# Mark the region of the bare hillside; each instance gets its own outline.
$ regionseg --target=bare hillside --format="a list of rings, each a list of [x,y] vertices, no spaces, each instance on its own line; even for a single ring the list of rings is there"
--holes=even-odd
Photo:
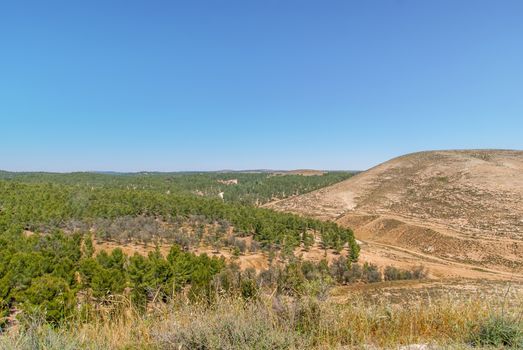
[[[441,259],[454,263],[514,272],[519,271],[523,265],[523,151],[487,150],[471,150],[467,151],[436,151],[415,153],[396,158],[377,166],[350,179],[308,194],[271,204],[273,208],[340,222],[353,228],[358,238],[373,246],[363,250],[363,257],[367,256],[371,260],[382,260],[385,255],[398,254],[398,248],[405,253],[418,256],[415,260]],[[408,258],[391,257],[391,261],[397,260],[410,262]],[[382,249],[371,257],[378,245],[383,245]],[[440,269],[436,268],[443,276],[446,268]]]

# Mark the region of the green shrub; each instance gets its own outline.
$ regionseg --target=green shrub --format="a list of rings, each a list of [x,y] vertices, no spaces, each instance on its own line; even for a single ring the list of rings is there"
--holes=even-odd
[[[241,281],[241,287],[240,285],[241,290],[241,294],[243,299],[246,300],[254,299],[257,295],[258,291],[258,288],[255,280],[250,279],[246,279]]]
[[[471,341],[474,346],[487,346],[519,348],[523,348],[523,324],[514,318],[504,315],[498,315],[494,314],[481,321],[480,324],[475,327],[471,335]]]
[[[74,295],[71,291],[68,285],[63,279],[49,275],[44,275],[33,280],[31,285],[24,293],[24,302],[22,305],[23,310],[29,315],[37,315],[42,317],[47,321],[53,323],[57,323],[66,317],[70,315],[73,310],[74,304]]]

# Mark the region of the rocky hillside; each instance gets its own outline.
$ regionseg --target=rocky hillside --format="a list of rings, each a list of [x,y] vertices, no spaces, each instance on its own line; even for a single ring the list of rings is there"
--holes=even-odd
[[[394,246],[450,261],[514,271],[523,267],[523,151],[495,150],[468,150],[464,151],[436,151],[415,153],[399,157],[379,165],[350,179],[308,194],[271,204],[273,208],[340,222],[353,228],[360,239]]]

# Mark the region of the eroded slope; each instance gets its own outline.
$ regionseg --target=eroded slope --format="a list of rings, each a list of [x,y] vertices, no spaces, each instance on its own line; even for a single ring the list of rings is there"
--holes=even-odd
[[[408,250],[415,254],[420,253],[450,262],[510,271],[519,271],[523,265],[523,151],[471,150],[467,151],[438,151],[417,153],[399,157],[357,175],[350,179],[314,192],[272,204],[272,208],[339,222],[353,228],[359,239]]]

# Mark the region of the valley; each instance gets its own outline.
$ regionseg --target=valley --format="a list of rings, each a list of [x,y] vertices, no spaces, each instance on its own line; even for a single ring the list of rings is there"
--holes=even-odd
[[[444,334],[452,334],[452,342],[463,343],[477,330],[478,313],[488,315],[508,307],[518,311],[523,293],[523,152],[474,150],[422,152],[399,157],[363,172],[329,172],[308,170],[264,172],[97,174],[0,173],[0,328],[10,337],[28,328],[27,318],[39,318],[44,326],[55,327],[70,318],[88,340],[121,348],[112,334],[99,329],[99,335],[87,335],[93,324],[84,320],[94,319],[112,331],[115,325],[103,315],[114,314],[118,322],[140,324],[140,334],[153,349],[172,343],[191,349],[191,340],[183,338],[178,328],[163,328],[163,319],[185,320],[188,328],[198,327],[188,315],[203,313],[205,327],[215,317],[249,317],[237,302],[275,319],[270,337],[280,333],[291,334],[302,325],[298,318],[289,330],[288,318],[319,311],[319,317],[340,335],[320,340],[315,332],[293,339],[291,349],[314,344],[365,344],[373,329],[362,326],[387,316],[399,323],[400,343],[410,342],[412,338],[441,342]],[[349,325],[362,330],[362,335],[346,334],[339,329],[349,320],[334,320],[337,312],[366,321]],[[387,324],[380,324],[372,342],[384,347],[398,341],[386,335]],[[234,309],[234,314],[214,315],[205,305]],[[121,330],[124,344],[137,341],[125,325]],[[150,326],[151,317],[154,325],[165,332],[158,336]],[[443,323],[431,324],[444,313],[447,317]],[[419,329],[406,326],[419,321]],[[165,340],[168,334],[182,339]],[[203,335],[202,342],[208,342],[210,335]]]

